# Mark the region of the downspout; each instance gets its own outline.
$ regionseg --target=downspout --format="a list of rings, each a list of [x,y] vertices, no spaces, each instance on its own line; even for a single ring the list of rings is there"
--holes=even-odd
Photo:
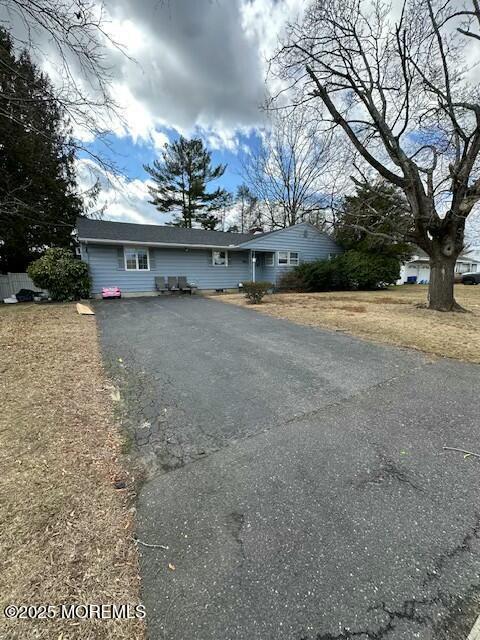
[[[253,249],[252,254],[252,281],[255,282],[255,276],[256,258],[255,252]]]

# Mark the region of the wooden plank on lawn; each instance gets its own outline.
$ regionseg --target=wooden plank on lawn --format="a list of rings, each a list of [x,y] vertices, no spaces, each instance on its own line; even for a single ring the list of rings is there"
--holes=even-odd
[[[77,311],[79,314],[84,315],[95,315],[95,313],[90,307],[86,305],[81,303],[77,303],[76,305]]]

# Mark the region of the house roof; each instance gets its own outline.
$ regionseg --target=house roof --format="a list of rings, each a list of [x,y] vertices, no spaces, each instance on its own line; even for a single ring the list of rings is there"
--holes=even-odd
[[[479,263],[480,261],[470,256],[463,254],[462,254],[458,256],[457,260],[462,260],[471,263]]]
[[[427,253],[419,247],[415,247],[415,252],[412,258],[409,262],[414,262],[420,260],[429,260],[429,257]],[[473,258],[469,256],[464,254],[460,254],[456,260],[464,261],[472,263],[479,263],[480,261]]]
[[[83,217],[78,217],[77,222],[78,240],[118,243],[122,242],[148,244],[167,244],[184,246],[229,247],[239,245],[263,234],[254,235],[242,233],[232,233],[199,229],[190,229],[172,226],[125,223],[91,219]]]

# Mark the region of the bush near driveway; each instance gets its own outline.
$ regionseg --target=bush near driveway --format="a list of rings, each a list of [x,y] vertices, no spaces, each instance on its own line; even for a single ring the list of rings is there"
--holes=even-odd
[[[243,290],[245,294],[245,298],[252,304],[259,304],[270,289],[274,288],[273,287],[272,283],[264,281],[255,282],[251,281],[243,282]]]
[[[91,285],[87,264],[75,258],[70,250],[62,248],[49,248],[43,256],[29,265],[26,271],[36,286],[42,289],[47,290],[54,301],[65,301],[76,300],[89,297]]]
[[[279,285],[281,289],[305,291],[372,290],[385,287],[390,284],[394,284],[400,277],[400,264],[398,259],[394,257],[352,250],[328,260],[321,260],[300,264],[289,273],[285,275]]]

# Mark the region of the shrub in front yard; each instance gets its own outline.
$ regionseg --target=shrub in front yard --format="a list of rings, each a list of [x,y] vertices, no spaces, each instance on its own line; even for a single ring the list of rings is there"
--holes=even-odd
[[[74,258],[72,252],[63,248],[49,248],[42,257],[30,264],[27,270],[29,276],[37,287],[48,291],[52,299],[56,301],[65,301],[76,300],[89,297],[91,283],[87,264]]]
[[[302,264],[294,268],[290,273],[285,275],[280,284],[280,288],[294,288],[300,291],[325,291],[362,289],[367,290],[377,289],[394,283],[398,280],[400,272],[400,264],[397,258],[388,256],[352,250],[328,260],[320,260]],[[296,283],[296,287],[288,287],[289,283]]]
[[[277,284],[278,289],[285,291],[292,291],[301,292],[307,290],[306,284],[304,280],[302,272],[298,269],[303,266],[303,264],[295,269],[289,270],[285,273],[281,277]]]
[[[273,287],[272,283],[264,281],[257,282],[249,281],[243,283],[243,290],[248,301],[252,304],[259,304],[268,291]]]
[[[349,283],[349,288],[356,289],[371,290],[381,288],[394,283],[400,278],[400,263],[398,258],[385,255],[362,252],[351,250],[340,256],[342,264],[343,276]]]
[[[348,281],[345,279],[341,261],[336,257],[330,260],[319,260],[311,262],[302,263],[283,276],[279,284],[279,288],[284,289],[294,289],[298,291],[328,291],[336,289],[348,288]]]

